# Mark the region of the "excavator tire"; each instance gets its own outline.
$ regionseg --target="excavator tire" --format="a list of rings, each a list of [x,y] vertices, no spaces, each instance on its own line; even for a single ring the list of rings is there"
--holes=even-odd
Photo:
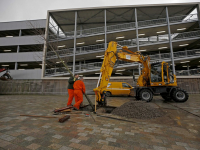
[[[138,96],[134,97],[137,99],[135,100],[140,100],[142,99]]]
[[[101,99],[98,103],[99,106],[107,106],[107,100],[106,91],[103,91],[103,94],[101,94]]]
[[[183,102],[186,102],[187,101],[189,97],[188,93],[184,90],[180,89],[178,89],[174,91],[172,95],[173,100],[176,102],[181,102],[179,103]]]
[[[104,106],[107,106],[107,97],[105,95],[104,102]]]
[[[139,93],[139,98],[144,101],[148,102],[152,101],[153,97],[153,96],[152,92],[148,89],[142,89]]]
[[[164,100],[168,101],[172,100],[171,95],[170,97],[168,93],[162,93],[160,94],[161,96]]]

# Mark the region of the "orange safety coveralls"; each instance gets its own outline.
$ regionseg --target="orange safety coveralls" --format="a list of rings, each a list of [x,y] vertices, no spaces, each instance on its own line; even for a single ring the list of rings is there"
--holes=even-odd
[[[74,93],[75,101],[74,108],[75,106],[78,110],[80,107],[80,105],[83,101],[83,93],[85,93],[85,86],[83,81],[80,80],[76,80],[78,81],[75,81],[73,86],[74,88]]]
[[[67,106],[70,106],[73,100],[74,94],[74,92],[73,85],[76,79],[74,77],[70,77],[68,81],[68,94],[69,94]]]
[[[74,94],[74,89],[68,89],[68,94],[69,94],[67,106],[70,106],[73,100]]]

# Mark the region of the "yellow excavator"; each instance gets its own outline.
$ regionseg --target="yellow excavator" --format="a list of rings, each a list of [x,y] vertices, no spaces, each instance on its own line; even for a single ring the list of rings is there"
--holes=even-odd
[[[96,100],[100,106],[106,106],[107,104],[106,97],[106,93],[105,89],[106,89],[108,84],[115,64],[117,59],[124,61],[131,62],[137,62],[143,65],[143,68],[137,81],[136,87],[134,87],[134,95],[137,100],[143,100],[147,102],[149,102],[153,99],[153,95],[157,95],[160,94],[164,100],[170,100],[172,99],[177,102],[183,102],[187,101],[189,96],[187,92],[184,90],[178,87],[177,84],[176,76],[172,74],[170,67],[167,62],[155,63],[150,64],[150,57],[148,56],[143,56],[140,51],[133,52],[129,50],[127,46],[120,46],[117,42],[111,41],[108,46],[107,50],[105,52],[103,63],[101,68],[100,73],[99,79],[97,84],[97,88],[93,89],[93,92],[94,90],[96,96]],[[123,49],[118,51],[117,48],[119,46]]]

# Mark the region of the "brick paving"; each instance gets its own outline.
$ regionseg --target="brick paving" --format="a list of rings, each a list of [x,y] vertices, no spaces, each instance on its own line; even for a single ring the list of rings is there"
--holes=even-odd
[[[71,116],[70,120],[63,123],[59,123],[58,120],[62,115],[54,115],[58,118],[44,118],[20,116],[20,114],[38,115],[49,116],[53,116],[52,111],[56,108],[65,107],[67,100],[67,96],[33,95],[0,95],[0,106],[1,110],[0,121],[0,149],[19,150],[56,150],[54,149],[63,150],[173,150],[171,149],[180,150],[200,150],[200,118],[171,105],[174,105],[180,107],[195,114],[200,116],[200,102],[199,95],[190,95],[188,102],[180,104],[171,102],[170,104],[162,102],[161,96],[155,97],[151,104],[156,107],[160,107],[166,113],[164,117],[154,119],[140,120],[133,120],[135,123],[100,117],[92,114],[96,121],[93,120],[92,117],[86,117],[84,112],[80,112],[74,111],[70,112]],[[108,105],[113,106],[119,106],[128,101],[133,100],[131,97],[108,97]],[[89,97],[94,101],[94,95]],[[87,102],[84,98],[85,105]]]

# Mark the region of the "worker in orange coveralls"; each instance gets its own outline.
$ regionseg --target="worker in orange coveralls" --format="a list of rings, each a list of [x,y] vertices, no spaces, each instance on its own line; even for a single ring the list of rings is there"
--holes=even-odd
[[[80,105],[83,101],[83,93],[84,95],[86,88],[85,90],[85,85],[83,81],[83,77],[81,77],[80,80],[75,81],[73,86],[74,88],[74,94],[75,100],[74,109],[75,109],[79,110],[80,106]]]
[[[76,80],[78,80],[79,75],[77,74],[75,74],[74,78],[73,76],[69,78],[68,83],[68,92],[69,96],[67,106],[71,106],[72,100],[73,102],[74,92],[73,85]]]

